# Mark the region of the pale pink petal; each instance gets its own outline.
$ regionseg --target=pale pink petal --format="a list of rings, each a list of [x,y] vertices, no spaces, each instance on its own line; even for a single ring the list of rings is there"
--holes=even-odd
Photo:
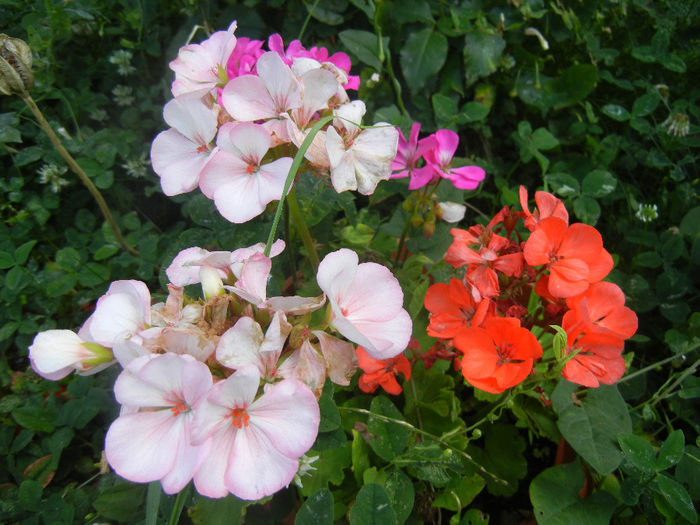
[[[358,357],[352,344],[329,335],[322,331],[317,330],[312,333],[318,338],[321,350],[326,363],[328,376],[334,383],[345,386],[349,385],[350,381],[358,366]]]
[[[250,174],[247,173],[247,163],[231,153],[220,148],[213,154],[211,159],[203,169],[199,177],[199,186],[201,190],[208,198],[213,199],[216,192],[221,188],[231,183],[245,186],[251,179]]]
[[[79,362],[96,357],[94,353],[82,345],[83,341],[78,335],[69,330],[46,330],[36,335],[32,344],[29,348],[29,358],[33,369],[41,376],[51,380],[57,380],[66,376],[74,370],[80,367]]]
[[[230,450],[232,450],[234,441],[236,434],[235,429],[229,422],[227,426],[215,434],[211,438],[209,450],[196,472],[193,479],[195,487],[198,493],[209,498],[221,498],[229,495],[229,490],[226,486],[224,478],[228,467]]]
[[[283,369],[280,366],[280,375],[286,379],[293,379],[304,383],[313,393],[317,399],[321,396],[326,377],[326,365],[325,360],[316,350],[307,339],[305,340],[300,348],[294,352],[296,356],[293,367]],[[282,365],[286,364],[290,359],[288,358]]]
[[[274,102],[267,90],[264,82],[260,77],[251,75],[243,75],[230,80],[223,90],[222,95],[222,103],[227,112],[237,121],[254,121],[278,117]]]
[[[206,106],[201,98],[185,95],[173,99],[164,106],[163,113],[164,120],[170,127],[175,129],[192,142],[199,146],[207,145],[212,141],[216,134],[217,130],[217,115],[215,110]]]
[[[401,309],[393,319],[381,322],[373,322],[370,320],[354,321],[353,324],[371,341],[372,345],[365,348],[370,355],[376,359],[382,360],[394,357],[402,352],[408,345],[412,330],[412,321],[409,315],[405,310]]]
[[[257,167],[270,147],[270,137],[268,133],[262,126],[248,122],[240,123],[226,123],[221,127],[217,141],[218,146],[232,153],[248,164],[253,164]]]
[[[357,270],[359,260],[357,255],[354,251],[344,248],[326,255],[319,265],[317,273],[317,281],[320,287],[326,294],[331,302],[338,302],[336,297],[345,295],[348,289],[353,283]]]
[[[170,410],[164,409],[121,416],[112,423],[105,438],[105,452],[107,459],[118,475],[131,481],[143,483],[160,479],[171,471],[177,458],[176,453],[180,446],[180,441],[184,439],[184,430],[185,420],[181,417],[174,417]]]
[[[298,296],[284,297],[281,296],[268,298],[267,305],[270,310],[277,311],[282,311],[289,315],[303,315],[321,308],[326,303],[326,297],[324,293],[319,297],[302,297]]]
[[[151,149],[151,161],[154,171],[160,176],[163,192],[169,196],[173,196],[191,191],[197,187],[200,175],[210,157],[209,149],[200,150],[200,146],[188,139],[177,130],[171,129],[160,133],[154,140]]]
[[[289,68],[275,52],[269,52],[263,54],[258,60],[256,67],[258,75],[264,82],[267,90],[272,98],[277,114],[299,107],[300,103],[300,88],[299,83]]]
[[[235,369],[245,366],[253,366],[257,367],[260,375],[265,375],[265,369],[260,356],[260,348],[263,342],[264,338],[262,330],[259,324],[249,317],[241,317],[234,326],[228,329],[221,337],[216,349],[216,358],[218,362],[227,367]]]
[[[267,278],[271,269],[271,259],[258,252],[249,258],[244,264],[241,270],[239,280],[237,281],[233,290],[235,293],[244,292],[252,301],[256,306],[265,302],[266,294]]]
[[[230,456],[230,461],[224,477],[226,487],[237,497],[246,500],[257,500],[275,493],[290,483],[298,469],[298,459],[285,456],[274,448],[264,433],[255,431],[250,426],[237,431]]]

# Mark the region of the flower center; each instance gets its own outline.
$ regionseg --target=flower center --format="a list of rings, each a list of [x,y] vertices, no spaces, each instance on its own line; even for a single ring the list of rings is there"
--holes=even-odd
[[[206,151],[207,151],[208,147],[206,144],[201,144],[197,149],[197,153],[202,153]]]
[[[244,408],[234,408],[231,413],[232,421],[232,425],[239,429],[249,426],[249,416]]]
[[[175,417],[179,416],[182,412],[188,411],[188,407],[185,403],[180,402],[175,405],[175,406],[171,407],[171,411],[174,418]]]
[[[257,165],[253,163],[249,163],[246,169],[246,171],[249,175],[253,175],[257,170]]]

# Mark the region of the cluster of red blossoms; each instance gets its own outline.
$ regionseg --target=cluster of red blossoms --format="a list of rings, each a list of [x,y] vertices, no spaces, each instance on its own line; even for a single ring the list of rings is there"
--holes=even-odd
[[[492,393],[499,393],[522,382],[531,373],[534,363],[544,354],[540,343],[529,329],[538,325],[551,332],[551,325],[560,325],[568,337],[563,354],[552,361],[557,364],[564,362],[562,374],[567,380],[589,387],[615,383],[626,372],[622,354],[625,340],[633,335],[637,328],[637,315],[624,305],[624,294],[617,285],[602,281],[613,268],[612,256],[604,249],[601,234],[591,226],[579,223],[569,225],[568,213],[562,202],[551,194],[539,191],[535,195],[537,209],[531,214],[527,201],[527,191],[520,187],[520,201],[523,212],[504,207],[486,226],[474,225],[467,230],[452,229],[453,242],[444,259],[460,272],[460,278],[453,278],[448,284],[436,283],[427,290],[424,307],[431,313],[427,334],[454,346],[460,352],[459,367],[466,380],[476,388]],[[530,236],[523,240],[523,228],[517,229],[521,219]]]

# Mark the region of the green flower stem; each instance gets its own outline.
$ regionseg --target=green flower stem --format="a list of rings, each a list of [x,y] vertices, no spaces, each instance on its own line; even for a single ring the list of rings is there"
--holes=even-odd
[[[623,377],[617,382],[618,384],[632,379],[638,376],[646,373],[656,368],[674,360],[679,359],[680,355],[674,355],[654,363],[646,367],[636,371],[628,375]],[[683,353],[686,355],[700,348],[700,345],[695,345]]]
[[[20,95],[37,119],[41,127],[47,135],[55,148],[63,158],[73,172],[77,174],[81,181],[92,195],[120,245],[127,251],[133,255],[138,256],[138,252],[134,248],[130,246],[122,235],[103,196],[84,171],[65,148],[43,115],[43,114],[30,95],[26,92]]]
[[[301,237],[309,258],[314,270],[316,272],[320,263],[318,254],[316,250],[315,243],[305,222],[296,197],[294,188],[292,187],[287,195],[288,207],[291,218],[294,223],[297,230]]]
[[[283,189],[282,195],[277,207],[268,239],[265,247],[264,256],[269,257],[270,251],[275,238],[276,232],[281,216],[284,202],[287,194],[303,160],[305,154],[319,130],[324,126],[335,118],[332,114],[320,119],[311,129],[302,144],[294,158]]]
[[[170,518],[167,525],[177,525],[179,522],[181,514],[186,502],[187,497],[189,496],[190,490],[190,484],[177,494],[175,502],[173,506]]]
[[[471,463],[477,467],[479,471],[488,476],[495,481],[504,485],[508,485],[507,481],[486,470],[485,468],[474,460],[471,455],[451,445],[435,435],[415,427],[406,421],[396,419],[369,411],[369,410],[359,408],[338,406],[338,410],[359,413],[386,422],[395,424],[407,428],[416,433],[432,439],[447,448],[461,455]]]

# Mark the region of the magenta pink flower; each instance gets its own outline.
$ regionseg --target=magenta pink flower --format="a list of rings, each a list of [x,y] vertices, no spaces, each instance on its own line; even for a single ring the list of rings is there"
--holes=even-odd
[[[425,153],[424,158],[438,173],[443,178],[450,180],[455,187],[459,189],[475,189],[485,177],[485,172],[482,168],[475,166],[452,167],[451,162],[458,146],[459,142],[459,138],[457,134],[450,130],[443,129],[438,131],[434,134],[437,144],[430,150]]]
[[[141,483],[160,480],[164,491],[169,494],[177,493],[187,485],[209,449],[209,443],[205,440],[196,445],[191,443],[193,429],[194,409],[198,402],[205,397],[212,385],[212,378],[207,366],[190,357],[167,353],[135,359],[120,375],[114,385],[115,397],[124,407],[121,415],[110,426],[105,439],[105,452],[107,459],[117,474],[128,480]]]
[[[368,353],[377,359],[385,359],[396,356],[405,349],[411,336],[412,324],[410,317],[403,307],[403,294],[400,284],[387,267],[374,263],[366,263],[358,264],[358,256],[353,250],[341,249],[327,255],[320,264],[317,273],[317,280],[320,287],[326,294],[332,310],[331,325],[349,340],[364,347]]]
[[[246,37],[242,37],[237,39],[236,45],[228,60],[226,68],[229,80],[245,74],[253,73],[257,60],[264,52],[262,49],[263,41],[257,40],[252,40]]]
[[[205,195],[214,200],[216,207],[224,218],[235,223],[243,223],[261,214],[270,202],[281,198],[286,178],[293,160],[286,156],[263,165],[262,160],[270,147],[270,135],[262,126],[251,123],[227,123],[221,126],[217,139],[218,150],[202,172],[200,179],[200,188]]]
[[[437,146],[437,141],[433,134],[418,141],[421,124],[415,122],[412,126],[409,141],[406,140],[398,127],[399,139],[397,153],[392,165],[392,170],[396,172],[392,174],[391,178],[402,178],[410,176],[409,189],[414,190],[424,186],[429,183],[437,180],[438,174],[432,165],[428,164],[422,167],[417,167],[419,161],[426,152]]]
[[[255,500],[271,495],[290,483],[299,468],[299,459],[313,444],[317,436],[320,417],[319,407],[313,393],[301,382],[294,380],[284,380],[269,387],[262,396],[256,399],[261,377],[254,367],[242,369],[213,386],[204,400],[196,407],[195,420],[194,443],[199,444],[211,440],[209,453],[194,476],[195,487],[200,494],[214,498],[224,497],[230,492],[242,499]]]

